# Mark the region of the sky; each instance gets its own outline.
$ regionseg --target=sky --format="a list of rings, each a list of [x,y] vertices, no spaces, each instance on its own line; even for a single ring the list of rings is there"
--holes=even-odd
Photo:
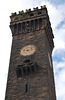
[[[6,86],[7,82],[8,68],[9,68],[10,56],[12,40],[12,36],[11,31],[9,27],[10,23],[10,19],[9,16],[10,16],[12,12],[16,12],[24,10],[25,12],[25,9],[29,9],[29,8],[33,9],[33,7],[37,7],[37,5],[40,9],[40,6],[46,5],[48,10],[49,18],[50,16],[51,25],[53,30],[54,38],[54,44],[55,46],[52,54],[53,62],[54,76],[55,82],[56,96],[57,100],[65,100],[65,0],[52,0],[54,1],[50,0],[1,0],[0,3],[0,100],[4,100],[5,96]]]

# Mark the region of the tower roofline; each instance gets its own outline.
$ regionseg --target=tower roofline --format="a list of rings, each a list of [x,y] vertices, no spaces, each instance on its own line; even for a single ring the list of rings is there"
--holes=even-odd
[[[47,12],[47,9],[45,4],[43,7],[42,5],[40,10],[38,7],[34,8],[32,9],[34,10],[28,9],[26,9],[25,13],[22,9],[22,11],[19,11],[18,15],[16,12],[12,13],[11,12],[10,20],[11,18],[11,23],[18,21],[19,21],[32,18],[37,16],[41,16],[45,14],[46,16]]]
[[[28,9],[29,10],[26,9],[25,13],[22,9],[22,11],[19,11],[18,15],[15,11],[15,13],[11,13],[13,14],[9,17],[11,18],[10,27],[12,31],[12,35],[14,36],[19,35],[26,33],[35,32],[35,31],[44,30],[45,31],[50,45],[51,51],[52,51],[54,46],[53,39],[54,37],[53,32],[51,26],[51,24],[49,18],[47,9],[45,5],[40,7],[42,8],[40,9],[38,9],[38,7],[32,9],[34,10]]]

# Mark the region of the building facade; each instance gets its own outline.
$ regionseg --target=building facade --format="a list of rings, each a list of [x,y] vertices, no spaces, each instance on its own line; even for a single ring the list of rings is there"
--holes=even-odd
[[[13,40],[12,41],[11,55],[10,60],[8,76],[7,85],[6,91],[5,100],[56,100],[55,90],[54,77],[53,72],[52,55],[52,51],[54,47],[53,38],[54,38],[52,30],[51,25],[49,18],[47,9],[45,5],[40,7],[42,8],[40,9],[37,8],[39,7],[33,8],[35,9],[31,11],[31,9],[27,10],[25,11],[27,12],[21,11],[19,11],[19,14],[13,13],[12,14],[10,17],[11,19],[10,26],[12,33]]]

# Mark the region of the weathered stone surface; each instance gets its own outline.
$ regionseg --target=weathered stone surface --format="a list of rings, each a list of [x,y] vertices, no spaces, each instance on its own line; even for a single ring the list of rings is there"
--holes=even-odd
[[[9,69],[7,85],[6,92],[5,100],[56,100],[55,93],[54,77],[53,74],[53,66],[50,66],[49,58],[50,56],[51,64],[52,62],[51,51],[52,51],[51,47],[49,43],[51,43],[52,44],[49,39],[50,37],[52,41],[54,39],[48,35],[47,37],[47,34],[50,34],[48,29],[46,30],[44,29],[40,30],[40,29],[33,32],[31,32],[24,34],[18,34],[13,36],[12,47],[11,51],[11,55]],[[16,69],[18,65],[22,65],[26,60],[29,60],[33,62],[36,62],[38,66],[38,70],[33,73],[33,72],[26,76],[27,75],[20,76],[22,77],[17,77]],[[37,49],[36,49],[35,53],[32,53],[34,54],[28,56],[24,56],[20,54],[21,48],[22,48],[27,45],[35,45]],[[49,53],[49,57],[48,56]]]

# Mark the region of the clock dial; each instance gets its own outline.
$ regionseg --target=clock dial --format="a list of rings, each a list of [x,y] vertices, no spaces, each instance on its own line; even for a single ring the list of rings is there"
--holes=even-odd
[[[36,50],[36,46],[32,45],[28,45],[24,47],[21,49],[21,50],[20,54],[24,56],[32,55]]]

